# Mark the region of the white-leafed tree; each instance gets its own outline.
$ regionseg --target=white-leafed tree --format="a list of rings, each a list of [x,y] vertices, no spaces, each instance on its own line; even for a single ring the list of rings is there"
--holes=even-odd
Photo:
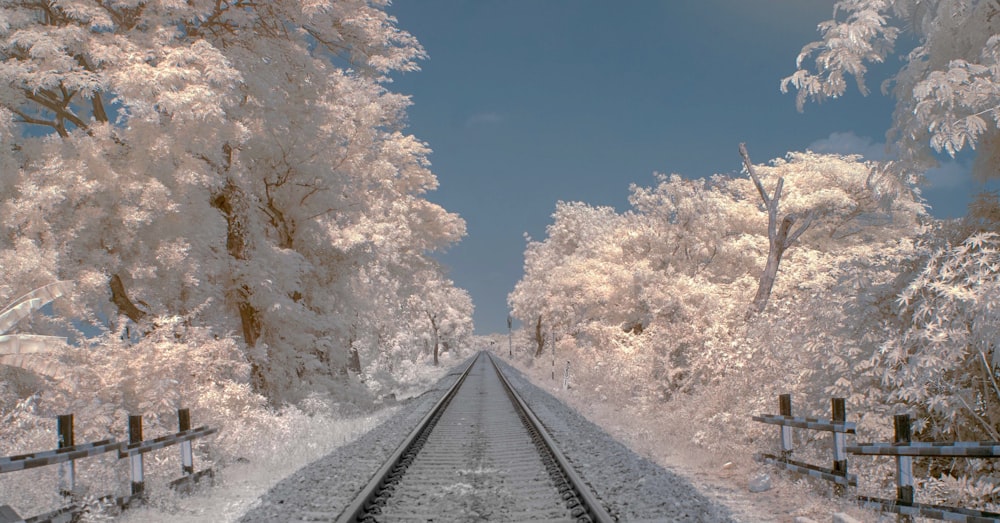
[[[710,381],[748,362],[755,345],[745,343],[748,327],[744,318],[768,256],[768,218],[754,182],[744,177],[717,176],[693,180],[676,175],[657,175],[657,184],[651,187],[632,186],[631,210],[624,213],[580,203],[558,203],[546,240],[529,242],[525,254],[525,275],[508,297],[513,313],[532,335],[539,317],[543,318],[543,333],[571,340],[588,370],[592,359],[638,388],[648,387],[666,396],[689,384]],[[923,206],[904,196],[883,202],[869,180],[877,166],[854,156],[824,155],[807,152],[753,166],[762,186],[771,195],[779,179],[783,179],[782,212],[813,216],[813,224],[787,253],[774,284],[774,296],[760,325],[770,325],[774,317],[803,318],[801,307],[837,307],[822,297],[841,292],[853,268],[873,264],[880,251],[905,250],[920,229]]]
[[[373,272],[391,282],[408,279],[420,260],[464,236],[464,221],[423,197],[438,184],[428,165],[429,147],[403,131],[408,99],[384,88],[389,73],[414,70],[424,51],[412,36],[397,28],[381,1],[296,2],[188,1],[154,0],[43,2],[10,0],[0,2],[0,137],[4,170],[0,175],[3,217],[0,248],[25,268],[2,276],[0,297],[11,297],[29,286],[67,278],[77,283],[65,314],[97,325],[125,318],[133,335],[144,336],[159,328],[161,317],[181,317],[222,337],[236,336],[251,367],[254,386],[276,401],[297,399],[311,388],[334,388],[362,370],[357,344],[368,341],[362,352],[372,359],[382,348],[380,338],[357,335],[380,327],[395,336],[408,327],[389,320],[392,306],[408,302],[413,294],[382,291],[380,304],[354,291],[370,285]]]
[[[930,150],[952,154],[968,147],[979,148],[974,173],[981,179],[996,177],[1000,146],[1000,6],[995,0],[839,0],[834,5],[834,18],[819,24],[821,39],[803,47],[796,61],[797,71],[781,81],[781,90],[797,89],[797,104],[801,111],[807,100],[822,101],[843,96],[852,76],[863,95],[869,92],[867,75],[870,64],[895,61],[897,56],[903,57],[903,66],[882,84],[883,93],[892,93],[897,102],[893,125],[887,134],[909,171],[919,173],[937,164]]]

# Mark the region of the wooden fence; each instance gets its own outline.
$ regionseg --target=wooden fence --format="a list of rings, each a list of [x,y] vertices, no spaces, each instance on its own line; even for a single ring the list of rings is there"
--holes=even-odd
[[[845,434],[855,434],[855,424],[847,422],[843,398],[832,398],[832,418],[829,422],[810,418],[796,418],[791,416],[791,395],[779,395],[780,415],[761,415],[752,417],[753,421],[781,425],[780,441],[781,455],[760,454],[761,460],[789,470],[836,483],[842,486],[857,486],[857,476],[847,474],[847,455],[895,456],[896,462],[897,499],[883,499],[861,495],[857,498],[864,506],[894,513],[899,521],[910,522],[917,516],[942,520],[971,523],[1000,523],[1000,514],[969,509],[916,503],[912,465],[913,457],[959,457],[992,458],[1000,457],[1000,442],[912,442],[910,416],[905,414],[894,416],[894,441],[886,443],[867,443],[847,446],[844,440]],[[831,470],[791,460],[792,448],[792,428],[830,431],[834,433],[834,465]]]
[[[779,415],[766,415],[752,416],[754,421],[780,426],[780,456],[761,454],[761,460],[782,468],[834,483],[841,486],[857,486],[857,476],[848,474],[845,435],[855,433],[855,424],[847,422],[843,398],[833,398],[832,403],[832,415],[829,421],[812,418],[792,416],[791,395],[785,394],[779,397]],[[833,436],[833,468],[827,468],[792,460],[792,428],[832,432]]]
[[[76,489],[75,460],[117,451],[119,459],[129,458],[130,484],[130,495],[121,497],[105,496],[102,500],[113,501],[120,507],[124,508],[135,501],[143,499],[145,491],[145,482],[143,454],[172,445],[179,445],[182,477],[170,483],[171,487],[184,491],[205,476],[212,477],[213,472],[211,468],[195,472],[193,463],[192,440],[215,433],[217,429],[203,426],[192,429],[189,409],[178,409],[179,432],[150,440],[143,440],[141,415],[129,416],[128,443],[109,439],[79,444],[75,444],[72,414],[57,416],[57,448],[53,450],[5,457],[0,457],[0,474],[58,464],[58,488],[61,495],[73,500]],[[42,515],[25,519],[20,517],[12,508],[6,505],[0,506],[0,523],[39,523],[49,521],[70,521],[83,507],[76,501],[62,508]]]

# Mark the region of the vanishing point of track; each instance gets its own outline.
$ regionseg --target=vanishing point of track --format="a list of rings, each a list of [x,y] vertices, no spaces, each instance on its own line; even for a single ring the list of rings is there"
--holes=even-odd
[[[574,470],[532,411],[514,390],[487,353],[480,353],[439,402],[423,419],[341,515],[337,522],[490,521],[610,522],[614,521]]]

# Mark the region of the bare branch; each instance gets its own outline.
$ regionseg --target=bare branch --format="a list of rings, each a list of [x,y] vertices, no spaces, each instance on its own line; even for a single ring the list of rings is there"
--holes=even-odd
[[[769,223],[768,228],[769,241],[774,242],[776,237],[775,234],[775,227],[777,223],[780,198],[783,187],[784,180],[783,177],[778,179],[778,182],[773,196],[769,201],[767,207]],[[762,185],[759,189],[763,190]],[[759,182],[755,177],[755,181]]]
[[[11,111],[21,118],[23,123],[25,123],[50,126],[57,129],[57,124],[55,121],[47,120],[40,119],[29,116],[21,111],[13,108],[9,108]]]
[[[336,211],[337,209],[334,208],[330,208],[325,211],[306,217],[306,221],[314,219],[319,217]]]
[[[312,186],[305,184],[296,184],[304,188],[308,188],[312,189],[308,192],[300,199],[299,204],[301,206],[305,205],[306,200],[318,192],[324,190],[328,190],[328,188],[317,185]]]
[[[794,232],[790,232],[797,221],[797,215],[789,214],[782,219],[779,227],[778,220],[778,215],[780,199],[782,195],[784,180],[782,176],[778,178],[777,184],[773,195],[769,197],[764,187],[755,171],[744,143],[740,143],[739,150],[748,172],[765,204],[768,216],[768,226],[769,250],[766,264],[760,278],[757,293],[750,308],[747,313],[747,319],[764,310],[769,299],[781,260],[785,250],[795,242],[812,224],[813,214],[809,214],[804,222]]]
[[[986,374],[989,378],[994,391],[995,391],[998,400],[1000,400],[1000,388],[985,354],[981,349],[978,350],[984,370]]]
[[[65,99],[59,102],[38,95],[29,90],[24,90],[25,95],[28,99],[37,103],[50,110],[56,114],[57,118],[68,120],[80,129],[88,130],[88,126],[76,115],[68,109],[69,99]],[[76,94],[72,93],[69,98]]]
[[[1000,434],[992,427],[990,423],[981,416],[976,410],[971,407],[961,394],[955,394],[955,396],[969,412],[980,424],[982,427],[990,436],[994,440],[1000,439]]]
[[[786,248],[792,245],[811,225],[815,216],[811,213],[809,213],[806,218],[804,222],[800,225],[798,229],[788,237],[785,243]],[[794,215],[791,215],[785,219],[792,218],[794,222]]]
[[[779,177],[774,193],[771,199],[771,205],[777,210],[777,204],[776,202],[780,200],[781,194],[783,190],[784,177]]]
[[[761,197],[765,205],[770,209],[770,204],[771,200],[755,171],[747,150],[745,143],[739,143],[739,150],[745,166]]]

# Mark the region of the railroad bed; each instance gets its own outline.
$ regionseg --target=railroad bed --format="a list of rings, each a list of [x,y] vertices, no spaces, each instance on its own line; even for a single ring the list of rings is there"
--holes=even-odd
[[[401,413],[361,439],[306,467],[276,485],[241,521],[376,521],[380,522],[453,521],[730,521],[725,510],[712,505],[683,480],[633,454],[564,407],[556,414],[551,408],[562,404],[527,383],[507,366],[510,388],[528,392],[526,400],[517,401],[487,353],[483,353],[442,380],[434,390],[403,408]],[[533,411],[553,430],[555,439],[542,427],[532,427]]]
[[[591,506],[583,500],[587,487],[574,475],[568,476],[560,465],[551,441],[503,381],[490,356],[480,352],[452,390],[411,436],[412,442],[378,474],[338,520],[342,522],[364,521],[395,522],[440,520],[443,515],[456,520],[477,519],[513,521],[539,521],[568,522],[613,521],[600,505]]]

